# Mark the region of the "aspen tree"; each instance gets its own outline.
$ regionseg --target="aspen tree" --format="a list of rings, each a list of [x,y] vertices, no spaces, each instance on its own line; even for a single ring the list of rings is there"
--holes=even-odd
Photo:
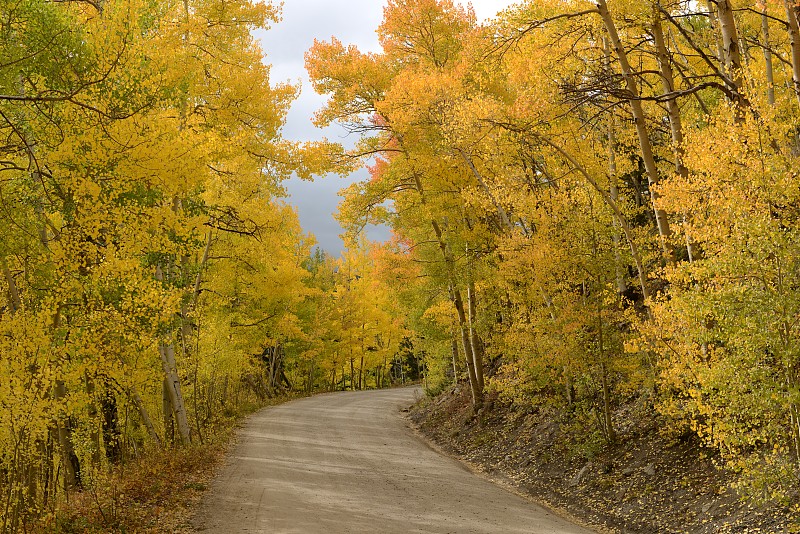
[[[767,92],[768,102],[771,106],[775,104],[775,85],[772,54],[767,4],[766,0],[760,0],[759,5],[761,12],[761,44],[763,48],[763,54],[765,62],[765,75],[767,86]]]
[[[554,401],[575,421],[609,442],[622,437],[613,412],[621,400],[641,395],[654,403],[666,433],[692,434],[721,453],[729,467],[741,473],[740,485],[754,495],[764,488],[790,488],[796,479],[800,445],[795,284],[797,197],[792,102],[798,102],[792,72],[769,68],[774,57],[792,57],[793,43],[768,34],[778,8],[791,14],[794,4],[592,2],[524,2],[481,29],[444,1],[393,1],[382,30],[383,53],[364,54],[337,41],[316,44],[306,58],[315,87],[330,98],[318,117],[322,125],[336,120],[364,135],[352,152],[325,142],[307,150],[308,168],[348,170],[377,155],[368,180],[347,189],[340,217],[353,235],[368,222],[388,223],[396,235],[384,257],[391,270],[385,273],[414,332],[414,346],[424,349],[433,392],[466,375],[475,401],[480,393],[479,369],[487,370],[483,381],[506,401],[524,406]],[[352,349],[350,385],[363,384],[370,364],[364,320],[348,336],[331,334],[333,348],[325,352],[326,383],[341,388]],[[674,243],[667,232],[672,221],[682,221],[690,261],[662,261]],[[762,35],[765,63],[742,48],[751,35]],[[331,306],[329,332],[345,332]],[[412,31],[426,15],[432,32]],[[486,367],[480,365],[475,349],[485,349]],[[655,214],[657,232],[653,231],[645,210]],[[653,206],[641,199],[649,191]],[[787,498],[776,490],[769,497]]]
[[[395,147],[390,150],[393,155],[399,153],[410,173],[410,182],[417,194],[423,211],[432,210],[425,182],[431,175],[418,167],[417,161],[430,156],[416,144],[418,133],[405,130],[407,117],[398,109],[397,117],[391,107],[400,104],[404,95],[399,85],[390,85],[388,80],[380,93],[372,90],[362,70],[356,79],[346,77],[341,74],[354,72],[357,65],[367,59],[333,41],[327,45],[318,43],[307,57],[307,65],[318,90],[333,92],[327,109],[322,111],[319,117],[342,117],[344,121],[358,122],[359,115],[371,109],[382,114],[377,129],[390,132]],[[385,19],[379,31],[387,58],[410,58],[412,67],[434,77],[437,70],[451,67],[460,48],[458,34],[474,24],[474,15],[460,11],[448,2],[440,5],[431,1],[391,3],[387,9]],[[467,308],[457,276],[457,268],[452,248],[448,241],[450,230],[437,217],[433,216],[428,219],[447,274],[446,290],[456,309],[472,387],[473,403],[480,405],[483,393],[475,368],[476,354],[470,331]],[[413,29],[429,20],[434,20],[434,33],[420,34]],[[350,84],[358,97],[351,102],[340,100],[340,96],[350,95],[343,90]],[[372,64],[378,63],[378,58],[369,58]],[[360,98],[367,106],[356,105]]]
[[[275,19],[274,7],[247,1],[180,3],[109,0],[105,2],[16,2],[0,34],[0,46],[10,63],[0,68],[0,126],[11,140],[3,149],[2,271],[3,308],[0,312],[4,369],[14,369],[9,387],[0,389],[0,401],[16,405],[3,421],[0,454],[3,472],[14,476],[0,481],[9,517],[4,517],[4,530],[13,530],[45,504],[64,498],[59,486],[91,485],[95,472],[134,452],[119,449],[117,420],[121,406],[130,404],[139,419],[125,429],[125,444],[148,438],[156,445],[164,442],[152,414],[164,375],[168,377],[169,412],[176,411],[179,434],[188,442],[191,410],[200,433],[199,405],[189,406],[184,397],[189,360],[212,367],[212,341],[189,352],[185,342],[194,334],[204,342],[223,329],[194,321],[207,310],[201,301],[212,250],[210,226],[221,232],[240,229],[235,225],[252,221],[254,213],[268,213],[268,221],[297,219],[274,202],[278,182],[289,174],[289,166],[274,164],[266,171],[265,160],[287,161],[290,148],[277,136],[294,87],[271,87],[250,29]],[[284,232],[280,245],[293,252],[282,256],[295,265],[306,252],[300,232]],[[252,200],[248,206],[240,198],[221,200],[237,182]],[[239,378],[247,366],[240,360],[227,371]],[[12,441],[25,448],[15,460],[8,455]],[[231,247],[236,258],[247,259],[247,247]],[[290,318],[278,333],[294,336]],[[295,287],[302,297],[302,276],[295,276]],[[273,265],[259,264],[266,279]],[[12,384],[31,384],[29,394]],[[194,401],[201,386],[195,373]],[[164,275],[160,281],[153,276],[158,265]]]
[[[667,48],[661,21],[662,15],[659,3],[654,3],[653,8],[653,15],[652,32],[667,109],[667,113],[669,120],[675,163],[675,172],[684,179],[689,173],[683,161],[684,156],[683,141],[683,128],[681,114],[675,91],[676,90],[671,58]],[[696,260],[697,252],[688,232],[685,237],[688,258],[689,262]],[[687,215],[685,213],[682,218],[686,219]]]
[[[596,4],[599,13],[620,66],[625,83],[639,143],[640,152],[647,174],[651,190],[650,191],[657,226],[662,242],[662,247],[665,257],[670,262],[674,262],[674,253],[669,242],[671,231],[666,212],[658,206],[658,196],[654,188],[660,182],[660,175],[656,164],[643,107],[639,99],[641,95],[636,77],[628,59],[627,53],[621,41],[616,25],[605,0],[598,0]]]

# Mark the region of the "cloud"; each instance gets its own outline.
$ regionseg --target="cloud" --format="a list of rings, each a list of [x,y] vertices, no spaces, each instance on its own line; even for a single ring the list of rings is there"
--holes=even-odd
[[[376,31],[382,20],[384,2],[373,0],[284,0],[282,20],[266,31],[260,30],[253,33],[261,41],[265,54],[265,62],[271,65],[272,84],[284,82],[301,85],[301,93],[290,109],[283,132],[284,138],[297,141],[314,140],[326,137],[348,143],[343,129],[335,126],[322,130],[315,128],[311,121],[314,113],[324,105],[325,97],[316,94],[308,81],[304,67],[304,54],[313,45],[314,39],[327,40],[334,36],[346,44],[353,44],[363,51],[380,51]],[[360,171],[347,178],[329,176],[317,178],[313,183],[291,178],[285,185],[289,195],[288,201],[296,206],[303,229],[316,235],[321,248],[332,254],[338,254],[344,246],[338,235],[343,231],[333,217],[340,199],[336,193],[351,183],[366,178],[366,172]],[[479,19],[489,18],[512,3],[507,0],[479,0],[474,7]],[[388,238],[388,229],[372,228],[368,232],[369,238],[382,240]]]
[[[366,179],[366,170],[360,170],[345,178],[332,174],[316,178],[313,183],[293,177],[284,184],[290,195],[288,201],[297,207],[301,226],[314,234],[321,248],[334,255],[338,255],[343,250],[343,243],[338,235],[345,231],[333,217],[342,198],[338,195],[339,191],[351,184]],[[369,238],[384,240],[388,237],[388,229],[372,229],[368,234]]]

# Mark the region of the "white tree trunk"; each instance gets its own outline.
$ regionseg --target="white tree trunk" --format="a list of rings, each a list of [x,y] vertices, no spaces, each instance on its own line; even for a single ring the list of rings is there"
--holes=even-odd
[[[156,431],[153,423],[141,397],[136,388],[132,386],[129,389],[128,393],[146,428],[150,437],[159,447],[162,443]]]
[[[794,0],[784,0],[785,7],[788,20],[788,30],[791,48],[791,56],[793,85],[796,97],[800,103],[800,25],[798,22],[798,15],[800,15],[800,8]]]
[[[767,6],[765,0],[760,0],[762,30],[762,41],[763,53],[765,61],[765,75],[767,83],[767,92],[768,102],[771,106],[775,104],[774,77],[772,54],[770,43],[769,20],[767,14]]]
[[[675,87],[674,76],[670,56],[666,45],[661,22],[661,14],[656,3],[654,4],[652,29],[664,95],[667,95],[666,104],[671,133],[673,153],[675,161],[675,171],[684,181],[688,176],[688,170],[684,163],[683,135],[681,114],[677,99],[674,95]],[[696,248],[687,230],[685,236],[688,258],[691,263],[697,256]],[[688,217],[684,211],[684,224]]]
[[[654,190],[660,179],[647,127],[645,114],[640,99],[640,92],[635,74],[628,60],[627,54],[622,44],[616,27],[605,0],[597,0],[597,7],[618,60],[626,86],[629,97],[629,102],[634,119],[641,155],[647,172],[650,191],[657,227],[661,239],[662,251],[669,264],[674,262],[674,256],[669,240],[671,233],[666,212],[658,207],[658,196]]]
[[[174,343],[163,343],[159,345],[159,353],[161,357],[169,398],[171,402],[177,426],[181,441],[184,445],[191,443],[191,434],[180,384],[175,357]]]
[[[9,303],[11,312],[14,313],[21,308],[21,298],[14,278],[7,265],[5,257],[0,256],[0,268],[2,268],[3,274],[7,284],[8,288]]]
[[[734,101],[737,104],[742,104],[741,90],[743,85],[742,60],[740,47],[738,33],[730,0],[717,0],[717,11],[722,39],[724,58],[726,68],[733,83],[736,93]]]

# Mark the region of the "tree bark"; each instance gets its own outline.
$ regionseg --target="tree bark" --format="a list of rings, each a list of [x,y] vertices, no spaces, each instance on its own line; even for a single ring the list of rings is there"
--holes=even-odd
[[[355,385],[355,376],[354,361],[356,359],[352,356],[352,352],[351,350],[350,365],[350,387],[351,391],[355,391],[356,390]]]
[[[661,12],[657,3],[653,7],[653,24],[652,29],[664,95],[673,95],[675,90],[674,74],[672,68],[672,61],[666,45],[661,22]],[[684,163],[684,157],[682,121],[679,105],[675,96],[669,96],[666,100],[666,104],[671,133],[673,153],[675,161],[675,172],[685,181],[690,173]],[[687,230],[685,236],[688,260],[693,262],[697,254],[696,248]],[[684,212],[684,224],[687,220],[687,216]]]
[[[448,272],[450,297],[457,311],[462,340],[465,352],[469,374],[473,405],[476,409],[482,403],[483,395],[483,389],[479,387],[474,366],[474,356],[472,343],[468,331],[468,325],[462,295],[455,282],[455,261],[445,241],[441,228],[435,219],[431,219],[431,224],[433,229]],[[421,202],[425,203],[424,189],[418,175],[414,175],[417,190],[421,197]]]
[[[212,232],[210,229],[207,233],[206,243],[195,280],[192,296],[192,303],[191,308],[195,310],[201,291],[202,277],[204,269],[208,261],[212,242]]]
[[[605,363],[601,363],[601,382],[603,394],[603,414],[606,438],[609,443],[614,443],[616,440],[616,436],[612,420],[610,396],[610,390],[608,382],[608,371]]]
[[[451,341],[452,361],[454,377],[454,384],[458,384],[458,372],[457,363],[459,356],[458,345],[458,341],[454,329],[451,334]]]
[[[616,134],[616,116],[613,110],[609,117],[608,124],[608,164],[610,183],[610,196],[613,202],[617,203],[619,198],[618,181],[618,170],[616,160],[617,143]],[[623,263],[620,249],[621,245],[620,224],[616,217],[613,218],[614,231],[612,236],[612,240],[614,248],[615,274],[615,280],[617,293],[621,295],[625,293],[627,289],[627,285],[625,267]],[[611,59],[611,53],[608,39],[603,37],[603,50],[606,61],[606,66],[610,71]],[[570,398],[570,406],[573,400]]]
[[[741,106],[742,102],[741,90],[743,85],[742,59],[737,28],[730,0],[717,0],[717,11],[723,48],[725,66],[734,85],[735,95],[734,103]]]
[[[467,288],[468,294],[468,319],[470,338],[473,354],[473,361],[475,369],[476,380],[479,390],[483,391],[485,386],[484,381],[483,356],[482,343],[475,324],[476,318],[476,299],[474,282],[470,281]]]
[[[798,20],[800,17],[800,6],[798,6],[796,0],[784,0],[785,7],[788,20],[788,31],[790,40],[793,88],[798,101],[800,104],[800,24]]]
[[[101,465],[101,446],[100,435],[98,427],[99,419],[98,420],[97,400],[95,384],[93,378],[89,376],[89,372],[84,372],[85,391],[90,400],[87,409],[87,413],[90,425],[89,438],[93,447],[91,458],[92,467],[96,469]]]
[[[128,389],[127,393],[138,412],[143,424],[144,424],[152,441],[160,447],[162,443],[156,431],[153,423],[141,397],[135,387],[132,386]]]
[[[174,343],[162,343],[159,347],[165,378],[165,383],[175,417],[175,420],[182,444],[187,445],[191,443],[191,433],[181,388],[175,357]]]
[[[795,402],[790,403],[789,411],[790,433],[792,437],[792,442],[793,448],[792,452],[796,465],[800,467],[800,406]],[[798,384],[794,384],[793,390],[797,388]],[[790,380],[790,387],[792,386]]]
[[[175,355],[175,347],[173,342],[162,341],[158,347],[164,373],[164,389],[169,399],[182,444],[187,445],[191,442],[191,436],[186,409],[182,393]],[[160,266],[156,266],[155,278],[160,281],[164,281],[166,277],[164,272]],[[186,347],[184,325],[181,330],[184,340],[183,346]],[[164,416],[166,424],[169,411],[165,408]],[[185,309],[181,309],[181,316],[185,314]],[[177,198],[174,202],[179,205]]]
[[[770,46],[769,19],[767,15],[767,7],[766,0],[760,0],[762,34],[762,45],[765,62],[765,75],[767,83],[767,96],[769,105],[773,106],[775,102],[774,78],[772,52]]]
[[[108,461],[113,464],[117,463],[122,457],[122,445],[120,441],[119,419],[119,415],[116,395],[109,382],[105,382],[100,401],[102,413],[102,429],[105,454]]]
[[[162,381],[162,405],[163,415],[164,437],[165,444],[174,444],[175,430],[174,409],[172,403],[171,397],[169,393],[169,381],[165,376]]]
[[[629,97],[629,102],[634,119],[642,159],[647,173],[652,203],[658,231],[661,238],[662,251],[668,263],[674,263],[675,259],[673,251],[669,241],[671,234],[666,212],[658,207],[658,197],[654,187],[659,183],[660,178],[655,160],[646,122],[646,118],[640,99],[640,92],[636,78],[620,39],[617,29],[605,0],[597,0],[597,7],[618,60],[626,86]]]
[[[730,75],[730,74],[726,66],[724,49],[721,37],[719,33],[719,19],[712,0],[707,0],[706,5],[708,12],[709,20],[711,28],[714,33],[714,39],[716,46],[716,56],[719,63],[721,72],[726,75]]]
[[[21,308],[21,298],[13,275],[7,265],[6,258],[0,255],[0,269],[1,267],[8,287],[8,293],[10,309],[13,314]]]
[[[473,349],[467,326],[467,320],[461,293],[451,285],[450,291],[458,316],[462,345],[464,349],[473,403],[473,407],[476,408],[482,404],[482,391],[479,387],[474,362],[474,358]]]
[[[467,331],[466,316],[462,297],[456,283],[455,270],[455,260],[446,242],[441,228],[436,219],[431,217],[430,222],[435,235],[447,270],[449,287],[448,287],[450,298],[457,310],[460,330],[468,366],[473,406],[475,410],[482,403],[483,395],[483,390],[478,387],[474,366],[474,360],[472,343]],[[421,204],[427,205],[425,191],[418,172],[412,172],[415,188],[419,195]],[[403,143],[403,138],[400,133],[397,138],[407,157]]]
[[[58,422],[57,431],[59,446],[61,451],[64,474],[63,478],[65,491],[69,491],[81,486],[81,468],[79,460],[74,450],[71,425],[68,418],[64,417]],[[66,386],[63,380],[57,380],[55,386],[54,396],[57,402],[62,401],[66,398]]]

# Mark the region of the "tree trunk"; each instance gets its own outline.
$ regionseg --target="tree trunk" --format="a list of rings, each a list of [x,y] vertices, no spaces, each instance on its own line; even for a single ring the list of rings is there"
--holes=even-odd
[[[788,28],[791,50],[791,58],[793,86],[796,97],[800,103],[800,24],[797,22],[800,17],[800,6],[798,6],[796,0],[784,0],[785,7],[788,21]]]
[[[193,377],[192,398],[194,415],[195,429],[198,439],[201,445],[204,444],[204,440],[202,432],[202,428],[198,397],[199,393],[202,393],[202,386],[199,381],[198,376],[198,364],[196,359],[193,371]]]
[[[266,380],[265,378],[266,386],[267,396],[271,398],[274,394],[274,389],[277,361],[277,346],[273,346],[271,347],[266,347],[262,354],[262,359],[266,365],[265,366]]]
[[[286,392],[292,391],[293,387],[292,383],[286,374],[285,370],[282,364],[281,363],[280,372],[280,380],[283,382],[285,389]]]
[[[89,403],[87,407],[87,413],[90,425],[89,439],[92,445],[91,465],[95,469],[99,468],[101,461],[101,446],[97,405],[96,390],[94,380],[90,377],[88,372],[84,372],[85,387],[85,391],[89,399]]]
[[[159,352],[161,356],[165,378],[165,384],[175,417],[175,420],[182,444],[187,445],[191,443],[191,434],[187,415],[183,397],[175,358],[174,344],[170,343],[167,344],[163,343],[159,347]]]
[[[62,464],[64,468],[64,490],[68,491],[81,486],[81,468],[79,460],[74,450],[71,425],[68,417],[65,417],[58,422],[57,431],[59,445],[62,457]],[[57,402],[65,400],[66,394],[66,387],[63,380],[57,380],[55,387],[55,398]]]
[[[610,197],[616,204],[619,198],[618,181],[618,170],[616,160],[617,141],[616,136],[616,115],[612,112],[609,117],[608,126],[608,163],[610,182]],[[620,224],[616,217],[613,218],[614,231],[612,239],[614,249],[615,265],[615,278],[617,293],[621,295],[625,293],[627,289],[627,285],[625,267],[622,260],[621,247],[622,236],[620,234]],[[611,66],[611,53],[608,39],[603,37],[603,50],[606,60],[606,66],[610,72]],[[572,396],[569,401],[572,405]]]
[[[666,104],[671,133],[676,169],[676,173],[685,178],[689,173],[683,163],[684,152],[682,147],[683,137],[680,110],[675,96],[671,96],[675,90],[674,77],[670,58],[665,41],[662,28],[660,11],[654,6],[653,15],[653,24],[652,28],[662,84],[663,92],[666,97]]]
[[[165,443],[170,444],[174,443],[175,432],[174,411],[171,398],[169,391],[170,387],[168,378],[164,377],[162,384],[162,403],[163,413],[164,439]]]
[[[202,275],[208,260],[212,243],[212,230],[207,231],[206,243],[195,280],[192,296],[192,309],[196,308],[200,293],[201,293]]]
[[[616,27],[605,0],[597,0],[597,7],[604,24],[613,48],[616,53],[625,83],[629,98],[629,102],[634,119],[642,159],[647,173],[652,203],[658,231],[661,238],[661,245],[664,256],[668,263],[674,263],[675,259],[673,250],[669,242],[671,234],[666,212],[658,207],[658,196],[654,189],[660,180],[647,127],[645,114],[640,99],[640,93],[635,74],[628,60],[627,54],[622,44]]]
[[[482,392],[484,391],[483,346],[479,336],[475,325],[476,317],[476,299],[474,282],[470,281],[468,285],[468,309],[469,315],[468,319],[471,345],[473,353],[473,359],[478,389]]]
[[[158,348],[161,359],[164,376],[164,391],[161,392],[167,395],[163,400],[165,405],[165,431],[168,426],[167,421],[170,410],[166,409],[166,402],[168,397],[181,440],[184,445],[191,443],[190,429],[184,401],[182,393],[175,355],[174,343],[162,341]],[[164,281],[167,277],[160,265],[156,265],[155,280]],[[174,199],[175,211],[180,207],[180,200]],[[186,322],[182,320],[183,324],[181,331],[183,335]],[[181,316],[185,315],[186,311],[182,306]],[[180,337],[185,338],[185,334]]]
[[[138,392],[132,385],[128,391],[128,395],[136,408],[142,421],[146,428],[151,439],[159,446],[162,444],[160,439],[155,429],[154,425]]]
[[[775,103],[774,79],[772,53],[770,46],[769,19],[767,15],[767,7],[766,0],[760,0],[762,35],[762,45],[765,62],[765,75],[767,83],[767,96],[769,105],[773,106]]]
[[[730,74],[726,66],[724,49],[721,37],[719,31],[719,20],[715,9],[714,4],[711,0],[707,0],[706,5],[708,12],[709,20],[711,28],[714,34],[714,39],[716,46],[716,56],[720,66],[720,70],[723,74],[728,75]]]
[[[309,365],[309,369],[306,384],[304,389],[306,394],[310,394],[313,390],[313,385],[314,365],[314,361],[312,360]]]
[[[794,401],[790,401],[789,406],[789,431],[791,436],[792,446],[792,455],[797,466],[800,467],[800,403]],[[787,391],[796,391],[800,385],[800,373],[791,366],[787,369],[786,378]]]
[[[601,363],[601,378],[603,397],[603,414],[606,438],[609,443],[614,443],[616,440],[616,435],[613,427],[612,420],[610,396],[610,390],[608,382],[608,373],[606,363]]]
[[[222,390],[220,396],[220,405],[225,406],[227,402],[228,394],[229,380],[229,376],[226,372],[225,378],[224,376]]]
[[[458,313],[458,318],[468,366],[473,405],[475,408],[482,403],[483,391],[478,385],[474,367],[474,360],[473,349],[467,329],[466,315],[464,309],[463,300],[456,284],[455,269],[455,260],[446,242],[441,228],[436,219],[431,217],[430,222],[438,243],[447,271],[450,297]],[[426,205],[425,191],[419,175],[414,171],[413,176],[415,188],[420,196],[421,204]],[[402,136],[400,142],[402,147]]]
[[[476,406],[482,403],[483,390],[478,384],[476,372],[474,364],[475,360],[474,349],[468,330],[469,329],[467,317],[465,312],[463,300],[460,290],[456,287],[455,280],[455,261],[443,238],[443,234],[439,225],[435,220],[432,220],[432,225],[439,244],[440,249],[446,264],[450,280],[450,292],[451,300],[456,308],[463,345],[468,366],[469,376],[473,399],[473,404]]]
[[[576,393],[574,383],[570,369],[565,365],[563,369],[565,380],[565,390],[567,401],[568,408],[572,408],[575,402],[576,398]]]
[[[671,134],[673,153],[675,161],[675,171],[685,182],[688,177],[688,170],[684,163],[683,135],[681,114],[677,99],[674,95],[675,85],[671,59],[666,45],[661,22],[661,12],[658,8],[658,4],[654,4],[653,13],[653,25],[652,29],[658,62],[663,92],[666,97],[666,104]],[[691,263],[696,257],[697,253],[696,248],[687,230],[685,236],[688,259]],[[687,220],[687,216],[684,212],[684,224]]]
[[[21,308],[21,298],[14,278],[7,265],[6,258],[0,255],[0,266],[7,284],[8,295],[10,311],[14,313]]]
[[[117,463],[122,457],[122,445],[120,441],[119,419],[119,415],[116,394],[107,381],[106,383],[101,398],[103,439],[106,457],[109,462],[113,464]]]
[[[472,397],[473,406],[476,410],[482,403],[482,389],[480,389],[474,364],[475,360],[471,341],[468,330],[466,315],[463,302],[460,291],[451,286],[451,292],[453,301],[458,315],[462,344],[465,354]]]
[[[458,346],[458,342],[457,337],[454,330],[451,335],[451,341],[452,361],[454,377],[454,384],[458,384],[458,372],[457,363],[459,355]]]
[[[742,60],[737,28],[730,0],[716,0],[717,11],[722,39],[724,58],[726,68],[733,83],[735,92],[734,99],[734,104],[741,105],[743,102],[741,92],[743,84]]]

